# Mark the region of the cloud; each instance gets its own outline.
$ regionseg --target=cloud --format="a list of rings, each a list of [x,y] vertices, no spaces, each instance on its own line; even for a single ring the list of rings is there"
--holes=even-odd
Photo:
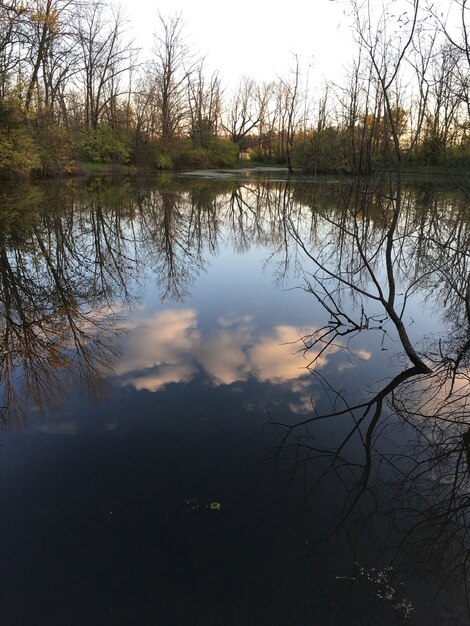
[[[117,368],[123,384],[131,384],[137,389],[147,389],[151,391],[157,391],[169,383],[186,382],[196,373],[196,366],[191,360],[190,356],[194,348],[200,341],[200,333],[197,327],[196,311],[192,309],[176,310],[169,309],[148,317],[140,317],[135,320],[135,324],[125,342],[122,358]]]
[[[348,350],[348,355],[350,354],[356,356],[360,360],[365,361],[369,361],[372,355],[372,353],[368,351],[361,349],[356,350]],[[337,367],[338,371],[342,372],[343,371],[355,368],[357,364],[351,360],[344,362],[340,363]]]
[[[269,333],[261,337],[249,350],[249,354],[252,370],[255,377],[262,382],[283,382],[297,379],[308,374],[306,367],[308,363],[299,350],[302,346],[299,342],[301,334],[294,326],[277,326]],[[326,364],[326,359],[322,358],[320,366]]]
[[[230,328],[213,332],[195,351],[194,356],[215,384],[231,384],[238,381],[246,380],[250,371],[250,366],[245,347],[247,343],[253,341],[253,330],[243,326],[242,328]]]
[[[125,384],[131,384],[137,390],[147,390],[153,392],[159,391],[167,385],[171,383],[178,383],[189,382],[195,373],[195,369],[187,364],[181,363],[179,364],[167,364],[160,366],[155,372],[144,372],[133,377],[131,376],[125,379]]]
[[[254,321],[254,317],[249,315],[243,316],[223,316],[219,317],[217,321],[220,327],[231,327],[241,323],[249,323]]]
[[[135,369],[141,369],[167,363],[173,363],[181,359],[182,355],[191,350],[194,343],[198,341],[200,336],[197,326],[196,311],[191,309],[183,310],[166,310],[150,317],[140,317],[136,319],[130,339],[125,343],[125,354],[118,367],[118,373]]]
[[[310,396],[301,396],[298,401],[289,403],[289,408],[292,413],[299,415],[306,415],[311,414],[314,404],[313,398]]]
[[[139,390],[158,391],[170,383],[188,382],[199,371],[204,371],[214,385],[226,385],[246,381],[250,376],[263,383],[268,382],[273,384],[292,383],[293,393],[304,393],[303,385],[298,382],[310,375],[306,366],[316,354],[310,352],[306,361],[302,349],[301,336],[307,334],[307,330],[287,325],[279,325],[259,335],[253,316],[224,316],[219,318],[216,329],[202,333],[198,327],[196,311],[192,309],[175,310],[168,309],[149,316],[144,316],[135,319],[134,326],[126,340],[123,357],[118,369],[122,384],[130,384]],[[339,347],[331,347],[315,361],[315,368],[325,367],[329,355],[337,351]]]

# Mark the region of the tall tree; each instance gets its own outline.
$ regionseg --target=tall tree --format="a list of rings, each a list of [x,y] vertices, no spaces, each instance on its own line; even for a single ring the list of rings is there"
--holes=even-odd
[[[86,128],[96,129],[106,108],[112,107],[118,97],[124,93],[126,89],[121,89],[120,78],[130,69],[132,56],[132,43],[124,41],[124,34],[127,27],[120,11],[109,13],[105,4],[101,2],[91,4],[86,4],[81,7],[76,26],[76,35],[83,67],[78,79],[84,90],[85,124]]]
[[[167,18],[159,14],[159,30],[155,35],[155,41],[153,53],[153,60],[151,64],[153,105],[156,111],[158,127],[154,130],[164,142],[169,142],[181,133],[183,129],[187,130],[188,109],[186,88],[188,81],[198,65],[184,37],[184,23],[180,14]]]
[[[286,112],[285,142],[286,150],[286,158],[289,174],[293,173],[293,169],[291,159],[291,153],[294,141],[295,134],[298,121],[299,107],[300,74],[299,59],[295,54],[295,65],[293,70],[291,79],[287,81],[281,81],[284,93],[284,105]]]
[[[246,76],[243,76],[237,88],[228,105],[224,118],[223,128],[228,134],[232,142],[237,143],[242,151],[246,146],[248,135],[258,130],[259,125],[262,115],[258,93],[258,87],[253,79]]]
[[[211,138],[217,135],[220,121],[221,107],[221,88],[219,74],[215,72],[208,80],[204,75],[204,66],[202,62],[197,68],[188,78],[188,107],[190,119],[190,134],[195,143],[203,145]]]
[[[13,71],[18,70],[22,57],[22,53],[21,48],[24,41],[24,28],[26,9],[23,3],[18,0],[9,0],[11,1],[0,2],[0,97],[4,98],[11,80]]]

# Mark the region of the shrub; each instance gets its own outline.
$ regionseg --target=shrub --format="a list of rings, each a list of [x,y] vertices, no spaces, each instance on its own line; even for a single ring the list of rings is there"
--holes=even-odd
[[[307,173],[322,173],[336,171],[340,170],[347,173],[351,168],[350,158],[345,147],[346,147],[348,139],[344,132],[339,129],[332,127],[328,127],[321,131],[314,133],[309,137],[304,138],[295,142],[292,151],[292,159],[294,166],[300,168]]]
[[[238,160],[239,150],[237,145],[227,140],[215,138],[208,144],[207,150],[208,152],[208,158],[211,166],[216,167],[227,167],[233,165]]]
[[[269,159],[266,154],[264,150],[261,148],[257,147],[252,150],[250,156],[250,160],[256,162],[262,163],[268,161]]]
[[[154,159],[154,163],[157,170],[169,170],[173,169],[173,161],[170,155],[163,152],[157,152]]]
[[[210,166],[207,150],[202,147],[198,147],[194,146],[191,140],[178,140],[173,143],[170,148],[169,151],[175,169],[204,168]]]
[[[13,99],[8,100],[0,100],[0,176],[6,177],[17,176],[28,176],[32,171],[40,166],[40,161],[38,149],[19,104]]]
[[[470,145],[460,145],[458,146],[453,146],[446,149],[445,154],[445,165],[450,168],[460,168],[464,167],[466,170],[470,164]]]
[[[42,173],[44,175],[54,175],[73,172],[74,166],[74,162],[72,158],[72,146],[68,134],[65,129],[45,119],[39,121],[38,125],[35,131],[35,136],[38,148]]]
[[[85,135],[78,145],[79,155],[82,160],[98,163],[111,164],[117,165],[127,163],[129,158],[129,152],[125,144],[119,137],[117,133],[109,126],[102,126],[97,129],[87,131]]]
[[[229,141],[213,137],[204,146],[199,143],[195,143],[190,139],[179,139],[167,144],[160,141],[152,140],[145,143],[140,143],[134,150],[133,157],[136,163],[141,166],[159,170],[208,168],[215,167],[227,167],[232,165],[238,160],[238,147]]]
[[[9,176],[13,175],[26,176],[30,174],[33,170],[39,168],[41,164],[39,151],[34,140],[26,129],[12,129],[5,132],[0,130],[0,175]]]

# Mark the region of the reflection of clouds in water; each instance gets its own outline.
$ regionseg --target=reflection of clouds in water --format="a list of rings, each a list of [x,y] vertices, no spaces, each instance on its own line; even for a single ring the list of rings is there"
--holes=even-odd
[[[226,327],[233,326],[238,323],[246,322],[246,323],[255,321],[253,316],[246,315],[244,316],[222,316],[217,320],[219,325],[222,327]]]
[[[122,383],[131,385],[138,390],[156,391],[164,388],[167,384],[187,382],[200,370],[204,371],[215,385],[225,385],[246,381],[250,376],[262,383],[268,382],[274,384],[291,383],[293,393],[300,394],[300,402],[291,408],[297,412],[304,412],[311,407],[311,398],[307,391],[309,372],[305,367],[317,356],[310,351],[306,360],[302,351],[303,345],[300,338],[312,330],[280,325],[259,334],[253,316],[225,316],[218,319],[218,328],[203,334],[198,327],[196,311],[192,309],[176,310],[169,309],[150,316],[144,316],[135,320],[134,327],[125,342],[124,355],[118,368]],[[324,368],[328,362],[328,357],[339,350],[339,346],[332,346],[314,361],[315,368]],[[361,358],[370,358],[369,353],[357,352]]]
[[[78,434],[81,430],[85,430],[90,424],[83,423],[79,416],[68,416],[64,417],[60,415],[49,415],[47,421],[43,419],[31,420],[28,425],[28,431],[32,433],[39,433],[49,435],[67,435],[74,436]],[[115,421],[110,422],[94,420],[91,425],[94,432],[99,433],[111,432],[117,429],[118,425]]]
[[[168,310],[135,320],[135,327],[125,341],[124,354],[118,369],[123,384],[130,384],[140,390],[157,391],[172,382],[187,382],[201,368],[215,385],[230,384],[247,380],[251,375],[261,382],[282,383],[295,381],[308,374],[303,353],[298,351],[303,345],[298,341],[305,330],[286,325],[278,326],[258,336],[253,316],[222,317],[217,321],[220,327],[203,335],[197,327],[196,311],[190,309],[180,310]],[[318,361],[317,367],[326,365],[327,359],[324,354]]]
[[[302,395],[297,402],[293,402],[289,403],[289,410],[293,413],[297,415],[307,415],[311,413],[315,404],[313,396],[309,395]]]
[[[425,377],[412,380],[404,389],[404,399],[396,392],[398,398],[410,413],[414,413],[417,417],[426,419],[433,418],[446,420],[451,417],[450,424],[456,424],[459,420],[468,423],[468,411],[470,400],[470,371],[465,371],[454,375],[448,369],[443,369]]]
[[[273,329],[271,333],[263,336],[249,350],[250,359],[255,376],[262,382],[284,382],[296,379],[307,374],[306,369],[308,362],[299,350],[304,346],[298,342],[301,336],[308,333],[305,329],[298,330],[290,326],[278,326]],[[316,368],[325,367],[327,361],[324,354],[316,360]],[[311,352],[309,358],[313,357]]]
[[[64,435],[76,435],[79,430],[79,422],[68,418],[62,419],[56,416],[54,418],[47,421],[48,422],[42,420],[37,422],[33,422],[29,424],[28,429],[31,432],[37,432],[45,434]]]
[[[352,355],[363,361],[368,361],[371,359],[372,353],[368,351],[360,349],[356,350],[348,349],[348,356]],[[339,372],[343,372],[343,371],[355,368],[357,364],[350,360],[349,361],[343,362],[338,364],[337,368]]]
[[[469,477],[468,472],[468,452],[465,438],[470,431],[469,407],[470,403],[470,371],[466,370],[454,375],[452,369],[444,369],[413,380],[406,385],[395,391],[394,404],[399,410],[400,415],[405,416],[408,422],[417,426],[416,432],[423,447],[430,479],[442,485],[453,485],[456,494],[468,494]]]
[[[214,384],[229,384],[247,379],[250,370],[245,347],[252,341],[252,329],[245,327],[237,328],[229,327],[229,328],[213,332],[201,345],[197,347],[193,356],[199,361],[206,372],[211,378]]]
[[[370,360],[371,356],[371,352],[361,349],[357,350],[353,350],[352,353],[360,359],[366,361]]]
[[[189,381],[196,371],[195,363],[190,363],[189,356],[193,347],[200,342],[200,334],[197,328],[196,314],[194,310],[187,309],[179,311],[166,310],[151,317],[141,317],[124,344],[124,355],[117,368],[117,374],[124,375],[124,384],[132,384],[137,390],[145,389],[152,391],[156,391],[168,384]],[[141,372],[146,369],[145,373],[128,376],[133,372]]]
[[[311,384],[309,380],[297,380],[292,386],[293,393],[299,394],[298,400],[289,403],[289,409],[295,414],[305,415],[311,413],[315,404],[315,398],[309,391],[311,388]]]
[[[164,388],[167,384],[174,383],[181,383],[190,381],[196,370],[188,364],[182,363],[177,364],[163,364],[154,372],[147,373],[126,379],[126,384],[130,384],[138,390],[146,390],[154,392]]]

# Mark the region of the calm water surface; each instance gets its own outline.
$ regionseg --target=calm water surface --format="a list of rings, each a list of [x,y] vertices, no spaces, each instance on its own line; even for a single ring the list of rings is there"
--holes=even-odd
[[[431,531],[421,524],[411,542],[405,542],[422,509],[440,500],[432,490],[441,483],[426,463],[426,492],[405,505],[397,497],[405,465],[394,455],[408,446],[406,460],[421,458],[414,426],[385,404],[374,444],[370,490],[349,511],[365,439],[354,432],[331,472],[331,453],[351,428],[352,414],[344,413],[289,431],[285,427],[362,402],[404,369],[403,346],[379,302],[369,301],[343,284],[333,292],[319,287],[317,266],[308,255],[325,254],[325,267],[336,269],[351,252],[347,237],[334,232],[352,198],[347,186],[331,182],[314,183],[243,179],[208,180],[182,177],[139,183],[98,179],[28,187],[2,192],[0,215],[2,328],[2,415],[5,427],[0,436],[1,542],[2,575],[0,621],[3,626],[112,624],[143,625],[274,626],[388,624],[466,624],[462,569],[441,571],[429,557],[428,539],[445,520],[438,516]],[[402,255],[398,285],[399,299],[418,272],[425,278],[409,292],[402,318],[413,343],[423,350],[433,337],[443,341],[459,326],[441,275],[429,268],[429,258],[436,258],[434,221],[440,212],[457,214],[466,200],[455,194],[418,187],[405,190],[407,208],[401,226],[408,239],[397,237]],[[365,229],[371,248],[379,245],[389,225],[382,206],[356,203],[353,219]],[[332,300],[341,304],[343,314],[362,320],[360,328],[303,351],[314,331],[333,324]],[[379,257],[371,256],[377,278],[384,286],[388,277]],[[462,554],[463,547],[446,544],[447,555]],[[424,239],[424,224],[431,224],[432,235]],[[455,218],[463,231],[467,222]]]

